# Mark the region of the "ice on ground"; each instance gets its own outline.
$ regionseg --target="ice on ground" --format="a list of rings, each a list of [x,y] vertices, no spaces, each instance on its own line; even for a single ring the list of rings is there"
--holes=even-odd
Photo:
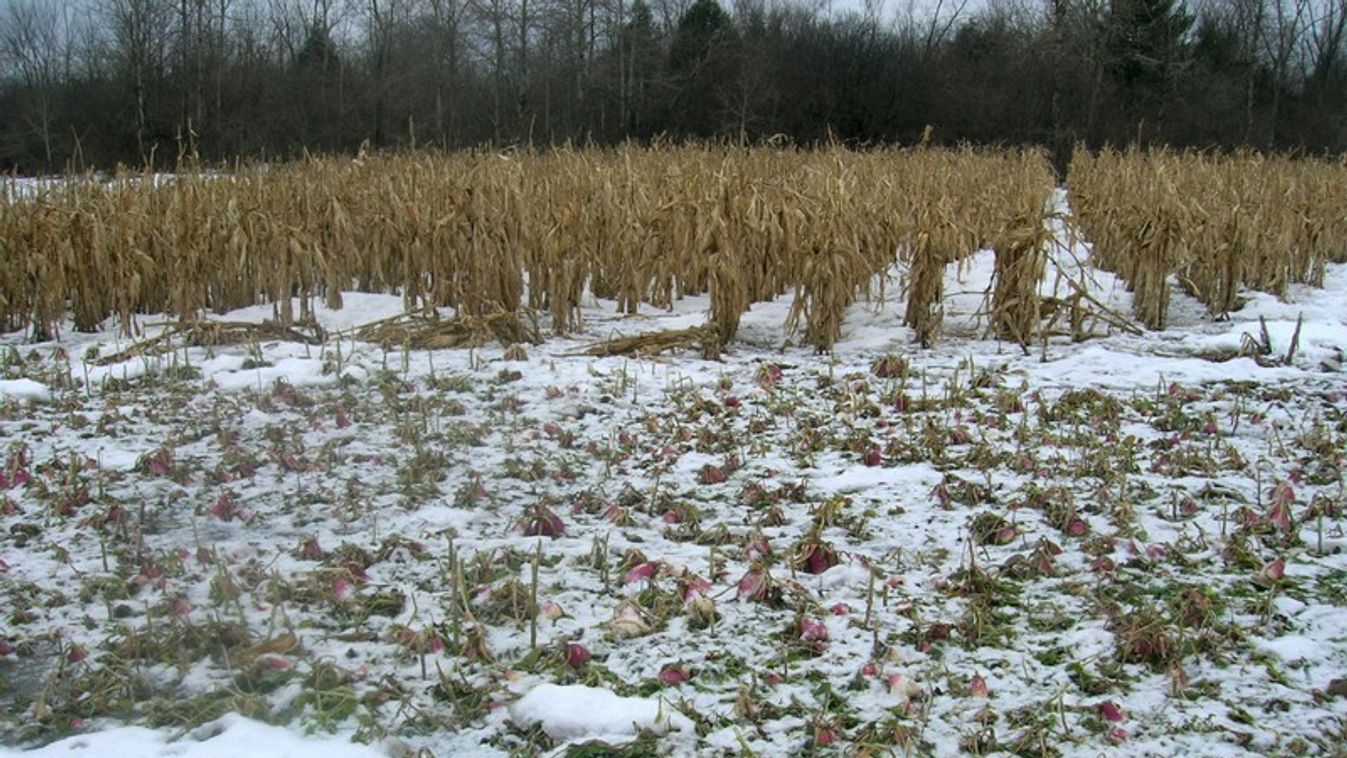
[[[306,737],[236,715],[228,715],[196,730],[181,740],[170,741],[165,732],[138,727],[121,727],[100,732],[69,737],[35,750],[22,752],[0,747],[0,758],[43,758],[115,756],[119,758],[230,758],[245,756],[252,758],[387,758],[385,753],[372,747],[351,743],[345,738]]]
[[[662,735],[673,731],[689,733],[694,729],[691,721],[658,699],[621,697],[607,690],[579,685],[562,685],[542,684],[528,692],[510,708],[511,721],[526,729],[538,724],[546,735],[557,742],[591,738],[628,739],[637,735],[640,730]]]

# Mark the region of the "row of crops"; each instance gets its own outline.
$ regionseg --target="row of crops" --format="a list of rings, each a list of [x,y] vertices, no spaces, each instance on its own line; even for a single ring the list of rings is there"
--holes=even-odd
[[[795,294],[786,326],[804,343],[826,350],[839,338],[844,310],[859,299],[902,297],[905,323],[926,346],[940,338],[946,268],[965,264],[978,249],[995,251],[995,274],[987,302],[988,325],[997,337],[1027,344],[1041,335],[1045,314],[1040,285],[1057,242],[1049,229],[1056,179],[1044,156],[1032,150],[916,149],[786,151],[705,146],[535,152],[390,155],[239,168],[226,175],[185,171],[169,182],[130,176],[46,185],[37,193],[0,202],[0,328],[45,330],[71,317],[77,330],[99,330],[112,318],[129,334],[139,313],[169,313],[185,321],[260,303],[275,303],[281,324],[306,320],[316,300],[340,308],[342,291],[398,293],[411,313],[448,305],[465,317],[543,311],[556,334],[576,330],[585,293],[615,300],[622,312],[668,307],[683,295],[709,295],[711,323],[721,345],[734,339],[741,315],[754,303]],[[1236,307],[1243,286],[1284,295],[1290,283],[1318,283],[1328,261],[1347,261],[1347,166],[1329,161],[1142,151],[1077,152],[1068,179],[1074,224],[1094,246],[1093,264],[1118,274],[1134,293],[1135,317],[1149,328],[1163,328],[1173,283],[1198,297],[1216,316]],[[901,292],[883,291],[895,264],[903,273]]]

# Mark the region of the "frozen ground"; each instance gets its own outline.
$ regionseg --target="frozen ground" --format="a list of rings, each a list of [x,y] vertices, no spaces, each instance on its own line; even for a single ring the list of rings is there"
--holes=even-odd
[[[505,361],[503,348],[409,353],[352,340],[351,328],[400,311],[399,298],[348,293],[343,311],[317,311],[330,336],[322,348],[282,343],[188,350],[97,368],[88,362],[127,346],[117,335],[62,332],[60,342],[30,345],[17,333],[0,340],[0,609],[0,743],[49,755],[503,755],[617,746],[631,754],[968,753],[1159,755],[1326,754],[1347,743],[1347,588],[1342,473],[1347,397],[1340,352],[1347,343],[1347,266],[1330,267],[1325,290],[1296,290],[1288,303],[1250,292],[1247,307],[1218,324],[1177,293],[1171,330],[1138,335],[1090,322],[1090,340],[1055,339],[1028,352],[986,339],[979,318],[992,260],[985,252],[950,274],[944,339],[930,352],[913,347],[899,300],[854,305],[833,356],[794,347],[782,329],[790,298],[754,305],[723,361],[567,357],[594,339],[703,322],[704,298],[623,319],[608,302],[589,302],[585,333],[531,347],[525,360]],[[1107,274],[1078,266],[1083,249],[1055,252],[1063,276],[1087,282],[1100,303],[1125,315],[1129,295]],[[1273,350],[1262,362],[1235,356],[1263,315]],[[1294,361],[1280,366],[1297,318],[1304,316]],[[228,320],[269,319],[269,306],[227,315]]]

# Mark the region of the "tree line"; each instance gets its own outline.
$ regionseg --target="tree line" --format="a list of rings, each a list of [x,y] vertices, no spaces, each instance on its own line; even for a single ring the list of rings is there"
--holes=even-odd
[[[1078,142],[1341,152],[1347,144],[1347,0],[1204,0],[1196,10],[1180,0],[991,0],[973,8],[967,0],[910,0],[911,6],[889,7],[884,0],[851,0],[847,6],[776,0],[554,0],[0,0],[0,169],[27,174],[128,164],[169,166],[188,153],[209,162],[393,147],[589,143],[693,138],[806,143],[833,140],[854,144],[933,141],[1043,145],[1062,157]]]

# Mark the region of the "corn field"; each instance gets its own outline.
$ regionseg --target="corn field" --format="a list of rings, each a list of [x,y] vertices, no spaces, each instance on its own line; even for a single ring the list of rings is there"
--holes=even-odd
[[[242,168],[223,178],[188,172],[165,184],[120,177],[108,183],[70,182],[31,200],[9,202],[0,218],[0,239],[8,265],[0,276],[0,312],[10,328],[59,322],[69,313],[80,330],[96,329],[111,317],[130,333],[134,313],[170,313],[185,321],[259,303],[275,303],[279,323],[307,319],[314,298],[339,308],[341,291],[400,293],[409,312],[445,306],[475,316],[529,309],[547,313],[557,334],[579,327],[581,298],[589,291],[631,314],[643,306],[666,308],[681,296],[709,293],[711,318],[722,344],[734,339],[740,317],[753,304],[795,291],[789,325],[808,343],[825,350],[838,338],[844,310],[859,297],[881,297],[883,276],[899,259],[911,269],[908,320],[926,343],[935,337],[943,269],[993,240],[1034,237],[1052,186],[1050,173],[1040,154],[933,150],[854,152],[841,149],[802,152],[708,147],[373,157],[356,161],[318,160],[277,168]]]
[[[375,156],[238,168],[223,175],[185,170],[167,182],[131,175],[55,184],[32,197],[0,200],[0,327],[46,329],[71,317],[77,330],[98,330],[111,318],[130,336],[136,314],[168,313],[184,322],[261,303],[272,303],[279,325],[309,321],[316,300],[339,309],[342,291],[400,294],[409,314],[447,307],[469,317],[543,312],[558,335],[581,328],[581,302],[589,295],[612,300],[622,313],[669,306],[685,295],[709,295],[711,325],[721,345],[734,340],[741,316],[755,303],[794,293],[786,326],[801,342],[825,351],[838,339],[845,310],[860,299],[906,298],[905,322],[927,346],[940,336],[945,271],[983,248],[996,251],[989,315],[996,336],[1025,344],[1037,336],[1054,176],[1043,155],[1033,151],[916,148],[857,151],[835,148],[808,151],[704,146]],[[1232,309],[1240,285],[1282,293],[1290,282],[1315,282],[1326,260],[1342,260],[1347,236],[1341,204],[1347,173],[1337,164],[1244,156],[1230,159],[1171,153],[1079,153],[1070,176],[1078,223],[1095,247],[1097,264],[1117,272],[1134,289],[1138,317],[1150,327],[1162,327],[1171,274],[1216,313]],[[905,274],[901,293],[885,293],[886,276],[896,264]]]
[[[1093,244],[1093,264],[1118,275],[1133,292],[1134,315],[1150,329],[1162,329],[1166,322],[1171,280],[1206,306],[1210,316],[1219,318],[1238,308],[1241,287],[1285,297],[1291,284],[1322,285],[1326,262],[1347,262],[1347,167],[1338,162],[1267,157],[1251,154],[1219,156],[1163,150],[1090,153],[1077,149],[1068,179],[1076,225]]]

